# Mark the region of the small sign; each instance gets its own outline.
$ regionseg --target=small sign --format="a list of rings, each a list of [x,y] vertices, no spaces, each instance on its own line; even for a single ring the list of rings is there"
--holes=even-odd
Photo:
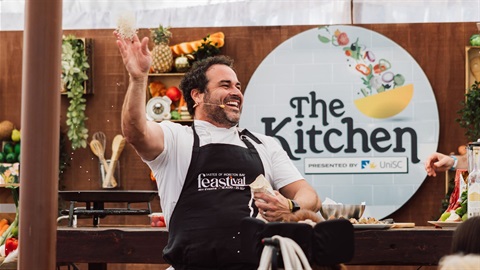
[[[392,173],[408,173],[408,162],[407,157],[357,157],[353,158],[305,158],[305,174],[352,174],[367,173],[371,174]]]
[[[437,150],[440,124],[437,105],[432,87],[422,68],[408,52],[394,41],[369,29],[347,25],[326,25],[310,29],[288,39],[272,51],[257,68],[251,78],[246,89],[240,126],[276,139],[306,180],[314,187],[320,198],[330,198],[342,204],[357,204],[365,201],[367,206],[364,215],[381,219],[396,211],[409,200],[422,184],[427,175],[423,164],[429,155]]]

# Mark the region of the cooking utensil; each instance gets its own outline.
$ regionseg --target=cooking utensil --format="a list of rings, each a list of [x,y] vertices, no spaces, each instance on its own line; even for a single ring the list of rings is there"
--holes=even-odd
[[[107,170],[107,174],[103,182],[103,186],[104,188],[109,187],[114,187],[118,184],[112,180],[116,165],[120,155],[125,145],[125,138],[121,135],[119,134],[114,137],[112,144],[112,156],[111,156],[109,169]]]
[[[106,172],[107,171],[109,170],[109,166],[104,156],[105,150],[106,149],[102,146],[101,142],[95,139],[92,139],[90,143],[90,147],[92,151],[99,159],[102,164]],[[111,180],[115,187],[117,184],[115,179],[112,175],[112,180]]]
[[[95,132],[92,136],[92,139],[97,140],[100,142],[104,150],[105,148],[106,150],[106,136],[104,132],[98,131],[99,132]]]
[[[358,219],[362,216],[365,209],[366,205],[362,204],[356,205],[331,204],[330,204],[322,204],[320,211],[322,217],[326,220],[333,218],[337,218],[342,217],[346,219],[348,219],[353,218]]]
[[[409,222],[406,222],[402,223],[393,223],[393,227],[391,228],[413,228],[415,227],[415,223]]]

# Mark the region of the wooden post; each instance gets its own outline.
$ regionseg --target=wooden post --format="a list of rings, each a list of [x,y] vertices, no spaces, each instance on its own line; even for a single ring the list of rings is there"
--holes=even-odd
[[[62,0],[36,1],[25,1],[25,24],[23,40],[22,85],[21,121],[22,151],[20,163],[20,203],[19,258],[18,269],[55,269],[56,263],[56,222],[58,203],[58,184],[59,150],[61,65],[62,21]],[[18,40],[19,46],[22,40]]]

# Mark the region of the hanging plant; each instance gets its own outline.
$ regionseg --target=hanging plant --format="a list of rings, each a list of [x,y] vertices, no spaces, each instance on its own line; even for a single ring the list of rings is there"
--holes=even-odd
[[[88,130],[85,126],[85,122],[88,118],[85,116],[86,100],[83,96],[84,94],[84,82],[88,79],[87,72],[89,67],[88,60],[85,50],[85,44],[82,40],[77,38],[73,35],[66,36],[63,37],[62,46],[62,81],[70,101],[70,104],[67,110],[67,118],[66,123],[68,127],[67,135],[71,143],[72,149],[85,148],[87,147]]]
[[[480,91],[479,86],[480,82],[475,81],[469,89],[465,95],[465,101],[461,102],[463,108],[458,111],[460,118],[456,119],[462,128],[466,129],[465,134],[469,141],[476,141],[480,136]]]

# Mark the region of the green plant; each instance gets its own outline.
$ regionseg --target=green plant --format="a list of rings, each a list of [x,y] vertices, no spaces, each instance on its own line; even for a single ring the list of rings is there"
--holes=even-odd
[[[469,141],[476,141],[480,136],[480,91],[479,86],[480,82],[475,81],[475,83],[470,87],[465,95],[465,100],[461,102],[463,108],[457,112],[461,117],[455,120],[460,124],[461,127],[466,129],[465,134]]]
[[[198,49],[192,54],[195,56],[196,60],[202,60],[211,56],[214,56],[220,54],[220,48],[216,47],[219,45],[216,43],[211,43],[213,42],[209,39],[210,35],[209,35],[204,38],[203,39],[202,45],[198,47]]]
[[[86,100],[83,96],[84,92],[84,83],[88,78],[86,71],[89,67],[87,55],[85,53],[85,44],[83,40],[77,38],[73,35],[63,36],[62,46],[62,82],[66,89],[70,104],[67,110],[67,118],[66,123],[68,127],[67,135],[71,143],[72,149],[83,148],[87,147],[88,130],[85,126],[85,122],[88,118],[85,116]]]

